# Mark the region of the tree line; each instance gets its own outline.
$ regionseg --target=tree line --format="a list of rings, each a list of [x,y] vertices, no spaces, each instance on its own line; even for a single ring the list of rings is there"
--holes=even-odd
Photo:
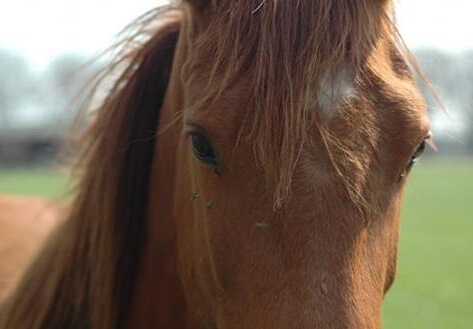
[[[4,49],[0,49],[0,131],[7,129],[13,124],[13,120],[22,109],[29,106],[44,108],[44,114],[54,121],[59,114],[71,122],[76,113],[73,105],[80,103],[73,100],[101,65],[100,63],[90,63],[88,58],[79,54],[64,54],[54,59],[45,69],[38,71],[31,67],[27,60]],[[431,117],[444,124],[437,130],[442,130],[435,139],[440,148],[440,153],[445,154],[453,153],[473,155],[473,52],[458,54],[449,54],[433,49],[424,49],[413,52],[421,70],[433,87],[433,90],[419,78],[419,86],[425,96],[429,109]],[[434,134],[436,126],[434,123]]]

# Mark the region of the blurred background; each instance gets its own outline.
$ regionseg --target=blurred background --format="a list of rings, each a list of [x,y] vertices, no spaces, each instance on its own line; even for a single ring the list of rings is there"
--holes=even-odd
[[[432,83],[445,108],[445,112],[427,89],[422,87],[426,97],[438,152],[428,152],[411,176],[403,210],[398,279],[387,296],[383,316],[384,328],[392,329],[397,328],[473,328],[473,21],[471,17],[473,2],[461,0],[401,0],[396,2],[398,26],[405,41],[417,58],[426,76]],[[55,157],[63,139],[75,117],[82,100],[78,93],[91,77],[104,63],[93,58],[113,42],[115,35],[128,23],[149,9],[167,2],[158,0],[122,1],[100,0],[5,0],[0,3],[0,193],[40,195],[59,198],[67,181],[67,173],[59,171]]]

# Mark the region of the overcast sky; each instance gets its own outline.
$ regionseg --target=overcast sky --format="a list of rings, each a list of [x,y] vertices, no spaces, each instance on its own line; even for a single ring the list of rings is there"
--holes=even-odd
[[[149,9],[167,2],[166,0],[0,0],[0,48],[7,48],[14,52],[28,57],[38,69],[43,67],[60,53],[76,51],[87,54],[93,54],[109,45],[114,36],[118,32],[129,22]],[[406,42],[411,48],[434,47],[450,52],[459,52],[473,48],[473,2],[468,0],[397,0],[398,11],[397,16],[400,30]]]

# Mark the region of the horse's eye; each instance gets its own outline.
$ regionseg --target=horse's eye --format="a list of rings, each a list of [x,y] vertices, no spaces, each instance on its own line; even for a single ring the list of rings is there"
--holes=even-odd
[[[217,168],[220,166],[220,163],[218,154],[212,145],[207,136],[206,137],[203,133],[195,132],[191,134],[191,147],[195,157],[200,161],[206,164],[211,165]]]
[[[425,137],[413,155],[411,159],[412,160],[417,160],[424,152],[426,147],[427,141],[428,138],[431,138],[429,137]]]
[[[431,137],[431,133],[429,132],[424,138],[410,159],[404,171],[405,172],[401,174],[399,179],[402,180],[405,176],[406,174],[410,172],[410,171],[416,163],[417,161],[424,152],[428,141]]]

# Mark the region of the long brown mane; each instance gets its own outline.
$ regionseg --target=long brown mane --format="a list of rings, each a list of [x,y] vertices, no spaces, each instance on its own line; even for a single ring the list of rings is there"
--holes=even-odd
[[[124,326],[141,249],[145,231],[149,178],[160,108],[167,87],[174,51],[180,28],[178,17],[171,7],[152,11],[133,24],[123,43],[118,44],[122,52],[110,67],[102,75],[101,81],[108,82],[119,67],[123,70],[101,105],[93,114],[93,124],[85,137],[84,148],[80,156],[79,182],[73,208],[66,223],[59,229],[32,266],[14,295],[0,312],[0,328],[119,328]],[[160,16],[165,23],[155,25]]]

